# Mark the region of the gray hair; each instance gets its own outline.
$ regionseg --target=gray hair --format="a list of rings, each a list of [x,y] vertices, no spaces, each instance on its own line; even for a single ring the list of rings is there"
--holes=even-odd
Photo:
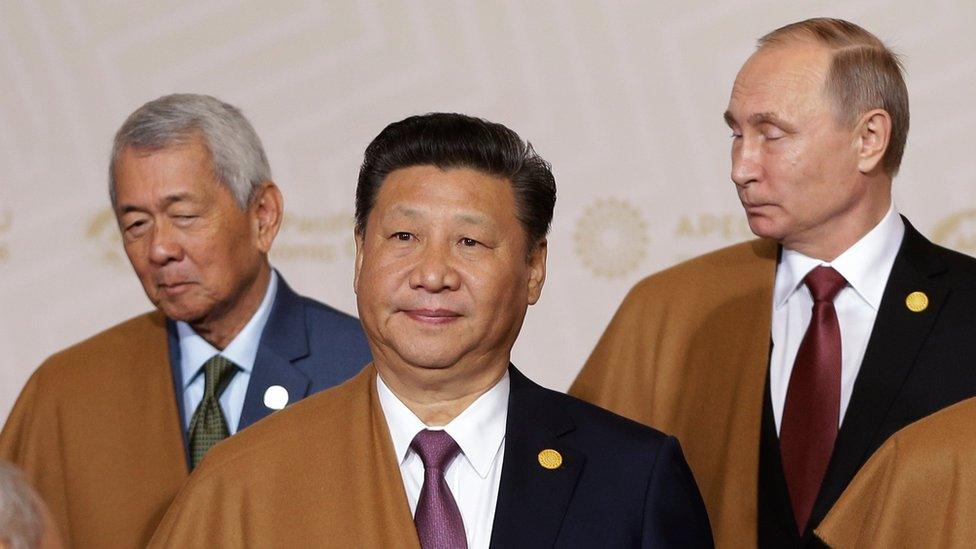
[[[115,168],[116,162],[127,148],[152,151],[178,147],[196,137],[201,137],[210,154],[214,176],[229,189],[242,209],[246,208],[254,192],[263,182],[271,180],[271,170],[261,142],[254,129],[239,109],[208,95],[190,94],[171,94],[146,103],[129,116],[115,135],[109,168],[109,191],[113,207],[117,204]]]
[[[31,549],[39,546],[44,530],[44,523],[40,498],[36,494],[27,482],[24,476],[18,469],[6,462],[0,461],[0,541],[6,542],[11,549]]]

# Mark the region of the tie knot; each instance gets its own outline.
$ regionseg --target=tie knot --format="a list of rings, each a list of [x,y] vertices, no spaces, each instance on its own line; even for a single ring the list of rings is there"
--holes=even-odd
[[[815,302],[832,302],[839,291],[847,285],[846,279],[832,267],[822,266],[818,266],[807,274],[804,281],[811,293]]]
[[[444,430],[424,430],[419,432],[414,438],[410,447],[419,455],[427,470],[434,469],[443,471],[448,462],[456,456],[460,450],[455,440]]]
[[[204,393],[205,397],[214,397],[218,398],[226,388],[234,374],[237,372],[237,365],[228,359],[218,354],[208,360],[204,365],[205,385],[205,389]]]

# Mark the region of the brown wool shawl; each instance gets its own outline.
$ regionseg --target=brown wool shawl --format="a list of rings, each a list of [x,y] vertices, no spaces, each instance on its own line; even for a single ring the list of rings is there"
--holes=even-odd
[[[678,437],[703,496],[718,547],[755,547],[757,540],[757,500],[760,432],[765,382],[769,354],[772,299],[778,249],[774,241],[754,240],[701,256],[644,279],[630,291],[571,388],[572,395]]]
[[[888,439],[858,473],[815,532],[832,547],[844,548],[925,547],[976,547],[976,437],[973,430],[976,425],[976,398],[971,398],[933,414],[906,427]]]
[[[29,379],[0,434],[0,457],[22,468],[47,505],[68,547],[144,547],[164,512],[188,475],[180,422],[169,361],[165,318],[159,311],[138,316],[50,357]]]
[[[419,543],[403,485],[389,430],[377,396],[375,367],[368,365],[360,374],[342,385],[306,399],[268,417],[215,447],[197,468],[173,504],[150,543],[150,547],[374,547],[419,549]]]

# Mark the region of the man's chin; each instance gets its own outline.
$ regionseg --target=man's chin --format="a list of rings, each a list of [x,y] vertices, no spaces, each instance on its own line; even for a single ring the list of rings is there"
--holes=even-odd
[[[439,371],[443,371],[451,368],[457,365],[462,360],[462,356],[457,351],[444,349],[445,350],[432,349],[428,347],[424,348],[403,349],[394,352],[401,361],[422,374],[425,371],[434,374]]]
[[[188,306],[187,304],[167,302],[168,301],[161,301],[156,303],[157,308],[170,320],[184,322],[191,325],[195,324],[206,316],[206,311],[203,311],[196,307]]]
[[[433,372],[446,370],[458,364],[459,359],[454,356],[423,355],[419,356],[415,355],[411,356],[408,355],[403,357],[408,364],[412,367],[422,371],[428,371]]]
[[[760,238],[765,238],[780,241],[783,237],[781,228],[772,220],[769,217],[749,215],[747,220],[749,228],[754,235]]]

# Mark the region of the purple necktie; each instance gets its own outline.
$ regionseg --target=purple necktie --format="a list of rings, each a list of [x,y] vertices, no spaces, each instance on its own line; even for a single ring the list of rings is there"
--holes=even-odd
[[[780,431],[780,448],[784,472],[798,530],[802,534],[808,522],[832,453],[839,426],[841,366],[841,333],[833,301],[836,295],[848,282],[831,267],[820,266],[812,270],[804,279],[814,299],[811,321],[798,350],[789,382]]]
[[[411,448],[419,455],[425,467],[424,480],[414,518],[420,542],[423,549],[467,549],[467,543],[463,521],[458,507],[444,477],[444,470],[460,450],[455,440],[444,430],[423,430],[416,435],[411,444]]]

